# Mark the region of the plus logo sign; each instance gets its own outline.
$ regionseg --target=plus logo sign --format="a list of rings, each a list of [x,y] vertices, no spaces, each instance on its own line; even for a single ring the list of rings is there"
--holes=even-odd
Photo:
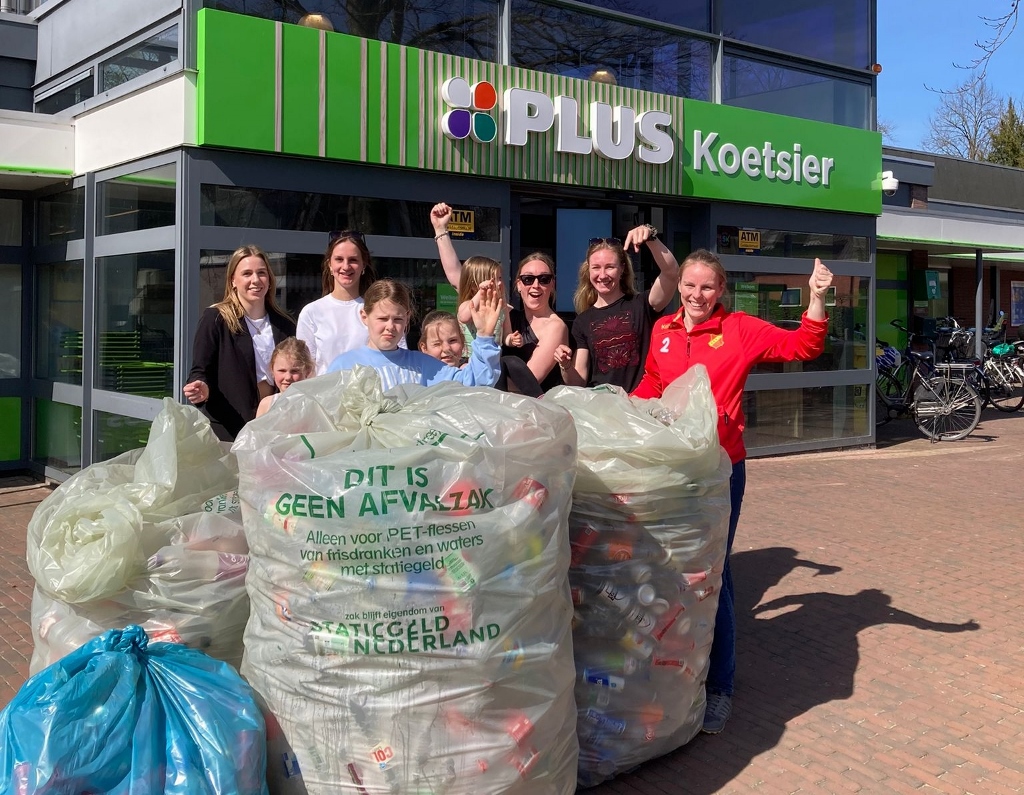
[[[445,81],[441,88],[442,96],[449,109],[442,118],[441,125],[445,135],[454,140],[463,140],[469,137],[480,143],[489,143],[495,140],[497,133],[497,124],[490,112],[496,107],[497,99],[496,89],[488,82],[483,81],[470,85],[463,77],[452,77]]]

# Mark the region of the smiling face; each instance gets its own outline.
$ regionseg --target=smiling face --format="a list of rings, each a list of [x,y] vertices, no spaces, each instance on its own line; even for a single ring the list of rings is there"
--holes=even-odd
[[[392,351],[397,349],[400,341],[404,336],[408,322],[409,312],[396,303],[388,299],[382,299],[374,304],[368,313],[364,308],[359,309],[361,318],[368,330],[369,347],[381,351]]]
[[[450,366],[457,367],[461,366],[465,342],[464,337],[457,324],[450,321],[437,321],[424,330],[424,335],[420,342],[420,350]]]
[[[248,256],[241,259],[237,264],[231,279],[232,286],[247,315],[254,310],[262,309],[270,286],[270,273],[267,264],[260,256]]]
[[[334,279],[334,288],[331,295],[341,300],[353,300],[359,296],[360,279],[365,269],[362,253],[357,245],[350,240],[342,240],[332,249],[329,262],[329,270]]]
[[[281,393],[293,383],[303,380],[309,376],[306,368],[293,357],[287,354],[280,353],[275,356],[272,366],[272,375],[276,386]]]
[[[539,260],[531,260],[524,263],[519,270],[516,285],[525,309],[533,313],[537,312],[550,305],[550,301],[555,291],[554,275],[550,267],[546,262]],[[546,280],[547,284],[542,283],[541,279]]]
[[[588,261],[588,269],[589,279],[598,296],[596,305],[606,305],[614,302],[624,294],[621,284],[623,271],[623,266],[617,252],[609,248],[598,248],[590,254]]]
[[[707,265],[699,261],[694,261],[685,265],[680,273],[679,286],[682,307],[684,312],[684,323],[688,329],[707,320],[710,316],[725,290],[725,285],[717,272]]]

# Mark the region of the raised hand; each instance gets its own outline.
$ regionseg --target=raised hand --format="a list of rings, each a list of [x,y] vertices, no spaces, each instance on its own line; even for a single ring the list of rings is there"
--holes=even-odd
[[[633,229],[628,232],[623,244],[623,248],[628,251],[631,245],[634,252],[639,252],[641,244],[648,242],[656,232],[655,228],[648,224],[644,224]]]
[[[820,259],[815,259],[814,268],[809,280],[809,284],[811,295],[819,298],[824,296],[829,288],[832,284],[833,276],[832,272],[824,265]]]
[[[430,213],[430,220],[437,236],[446,232],[452,213],[452,209],[447,203],[441,202],[434,205]]]
[[[500,283],[494,284],[490,280],[483,282],[471,302],[471,312],[472,320],[478,336],[493,336],[504,304],[503,294]]]

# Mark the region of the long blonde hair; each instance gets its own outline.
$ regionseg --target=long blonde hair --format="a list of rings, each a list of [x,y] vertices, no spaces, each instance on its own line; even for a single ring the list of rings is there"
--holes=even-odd
[[[482,282],[487,280],[501,277],[501,264],[491,258],[480,256],[474,256],[467,259],[462,265],[458,294],[458,300],[460,304],[473,298]]]
[[[240,247],[231,255],[226,271],[224,296],[221,301],[213,305],[219,312],[229,330],[234,334],[242,334],[242,321],[244,310],[233,285],[233,278],[240,262],[247,257],[257,257],[263,261],[268,270],[268,289],[264,300],[267,311],[289,320],[292,318],[276,303],[275,295],[277,280],[266,254],[257,246],[249,244]]]
[[[580,267],[578,277],[578,286],[574,294],[574,303],[575,309],[578,314],[594,306],[598,296],[597,292],[590,280],[589,273],[589,259],[597,251],[604,249],[612,251],[618,259],[621,267],[620,288],[626,298],[631,298],[636,294],[635,283],[635,277],[632,264],[621,243],[614,242],[610,239],[603,239],[588,246],[586,257]]]

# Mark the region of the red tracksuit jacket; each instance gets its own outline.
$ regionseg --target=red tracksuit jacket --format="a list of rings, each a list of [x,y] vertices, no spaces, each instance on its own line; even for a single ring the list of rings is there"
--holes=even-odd
[[[800,328],[789,331],[742,312],[728,312],[718,304],[708,320],[696,326],[688,333],[684,327],[682,309],[673,316],[656,321],[642,381],[631,394],[643,398],[661,397],[665,387],[695,364],[703,364],[707,369],[719,416],[718,429],[720,442],[734,464],[746,457],[742,434],[745,424],[742,408],[742,395],[746,378],[756,363],[814,359],[823,352],[828,320],[816,321],[802,315]]]

